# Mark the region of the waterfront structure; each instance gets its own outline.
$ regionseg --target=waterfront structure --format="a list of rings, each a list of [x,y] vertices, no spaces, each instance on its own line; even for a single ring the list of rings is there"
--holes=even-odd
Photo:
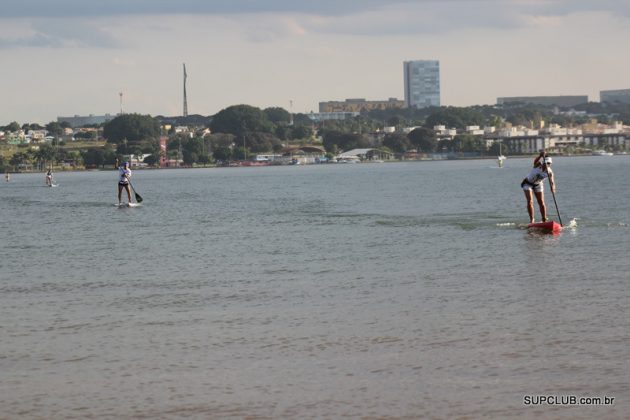
[[[57,122],[62,123],[64,122],[69,124],[73,128],[82,127],[88,125],[98,125],[103,124],[115,118],[115,116],[108,114],[101,116],[97,116],[91,114],[87,116],[82,116],[76,115],[72,117],[63,117],[61,116],[57,117]]]
[[[355,112],[368,111],[378,109],[391,109],[402,108],[405,106],[405,102],[396,98],[390,98],[386,100],[380,100],[368,101],[363,98],[359,98],[355,99],[347,99],[344,101],[335,101],[319,102],[319,113],[340,112]]]
[[[416,60],[414,61],[406,61],[403,63],[404,75],[404,83],[405,105],[409,108],[421,108],[433,106],[440,107],[440,72],[439,61],[435,60]]]
[[[508,147],[511,154],[536,154],[539,150],[544,149],[562,153],[570,148],[577,149],[584,147],[591,148],[595,147],[606,148],[611,148],[615,150],[625,150],[630,148],[630,134],[622,132],[593,132],[583,133],[581,129],[558,129],[545,132],[536,132],[536,130],[530,130],[529,132],[517,131],[518,135],[510,135],[501,131],[494,135],[483,137],[488,145],[499,142]]]
[[[588,101],[588,95],[578,95],[568,96],[534,96],[512,97],[501,97],[497,98],[497,105],[513,104],[517,104],[521,103],[538,105],[549,106],[570,107],[589,102]]]
[[[379,161],[392,159],[391,158],[393,154],[389,152],[380,149],[370,148],[359,148],[355,149],[349,150],[340,154],[336,158],[338,162],[348,163],[354,161]]]
[[[623,89],[619,90],[604,90],[600,91],[600,102],[618,102],[623,103],[630,104],[630,89]]]

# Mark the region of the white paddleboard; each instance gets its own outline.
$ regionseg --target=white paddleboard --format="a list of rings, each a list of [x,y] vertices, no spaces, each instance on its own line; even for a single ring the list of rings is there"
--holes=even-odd
[[[121,204],[115,203],[114,206],[121,208],[134,207],[138,207],[142,205],[139,203],[119,203]]]

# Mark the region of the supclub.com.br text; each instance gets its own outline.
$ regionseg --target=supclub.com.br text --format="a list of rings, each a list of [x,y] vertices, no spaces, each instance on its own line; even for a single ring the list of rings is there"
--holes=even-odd
[[[588,405],[592,406],[601,405],[614,405],[615,397],[610,397],[606,396],[600,397],[583,397],[572,395],[525,395],[523,398],[523,404],[528,406],[531,405],[535,406],[540,405]]]

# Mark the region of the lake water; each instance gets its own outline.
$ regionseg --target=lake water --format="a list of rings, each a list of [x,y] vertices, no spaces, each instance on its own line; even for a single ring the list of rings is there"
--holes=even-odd
[[[519,183],[528,172],[532,159],[509,159],[501,170],[493,160],[148,171],[134,171],[133,183],[145,201],[137,208],[116,208],[116,171],[56,173],[57,188],[44,188],[44,174],[16,174],[0,186],[0,418],[259,418],[552,418],[557,419],[624,418],[630,410],[630,257],[630,192],[628,186],[630,156],[554,158],[558,205],[564,225],[577,218],[577,225],[556,236],[531,233],[519,226],[529,220]],[[525,396],[615,397],[614,405],[593,406],[525,404]],[[556,209],[547,190],[548,213],[556,217]]]

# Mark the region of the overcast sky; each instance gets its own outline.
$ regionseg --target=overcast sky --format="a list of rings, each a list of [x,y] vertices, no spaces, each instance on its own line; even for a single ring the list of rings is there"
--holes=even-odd
[[[247,104],[262,108],[278,106],[294,112],[318,112],[318,102],[351,98],[378,100],[394,97],[403,99],[403,60],[439,59],[441,68],[441,104],[459,106],[495,103],[500,96],[587,95],[591,101],[599,101],[599,90],[630,88],[630,0],[245,0],[0,0],[0,124],[55,121],[57,116],[117,114],[120,110],[119,92],[123,92],[123,111],[155,115],[182,115],[182,63],[187,63],[188,114],[212,115],[230,105]]]

